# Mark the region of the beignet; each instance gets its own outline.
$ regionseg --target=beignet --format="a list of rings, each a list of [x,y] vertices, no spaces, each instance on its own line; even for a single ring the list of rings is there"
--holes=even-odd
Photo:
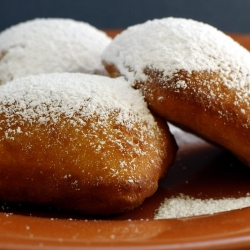
[[[0,85],[17,78],[32,75],[61,72],[78,72],[94,74],[107,74],[101,62],[101,53],[112,40],[104,32],[87,23],[70,19],[54,18],[39,18],[32,20],[17,24],[5,30],[0,33]]]
[[[26,77],[17,79],[4,85],[0,86],[0,200],[14,202],[28,202],[49,205],[63,210],[76,211],[87,214],[95,214],[104,215],[128,211],[141,204],[145,198],[153,194],[158,186],[158,180],[164,175],[174,158],[176,150],[175,140],[170,133],[164,120],[150,113],[142,96],[138,90],[134,90],[123,78],[114,79],[102,76],[72,73],[61,73]]]
[[[210,141],[227,148],[246,164],[250,167],[250,56],[249,52],[225,34],[210,25],[191,20],[179,18],[166,18],[150,21],[129,28],[116,37],[103,53],[103,61],[111,76],[115,77],[123,74],[136,89],[140,89],[150,107],[154,112],[179,126],[195,133]]]

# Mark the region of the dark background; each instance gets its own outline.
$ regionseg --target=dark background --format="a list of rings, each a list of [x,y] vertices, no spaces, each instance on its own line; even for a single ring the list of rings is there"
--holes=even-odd
[[[169,16],[190,18],[208,23],[225,32],[244,33],[250,33],[250,0],[0,0],[0,31],[14,24],[39,17],[55,17],[70,18],[87,22],[100,29],[123,29],[131,25],[144,22],[149,19],[161,18]]]

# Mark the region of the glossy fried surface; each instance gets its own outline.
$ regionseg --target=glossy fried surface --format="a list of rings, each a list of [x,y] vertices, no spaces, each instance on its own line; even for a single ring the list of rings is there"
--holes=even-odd
[[[246,164],[250,166],[250,157],[248,152],[250,151],[249,122],[250,113],[247,102],[237,97],[237,92],[233,89],[228,88],[223,85],[223,81],[217,73],[199,72],[194,72],[190,75],[183,71],[178,72],[175,77],[166,81],[164,85],[169,87],[162,87],[160,74],[156,72],[148,71],[149,77],[149,81],[142,83],[138,82],[135,86],[143,91],[151,109],[162,116],[183,128],[190,130],[208,140],[216,143],[228,149],[232,152]],[[184,78],[187,85],[185,88],[176,88],[177,82]],[[206,86],[207,82],[213,83]],[[204,82],[203,86],[199,82]],[[240,94],[244,95],[244,91]]]

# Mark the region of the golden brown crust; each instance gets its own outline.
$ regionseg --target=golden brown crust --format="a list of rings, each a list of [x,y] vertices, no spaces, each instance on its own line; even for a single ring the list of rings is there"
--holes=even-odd
[[[22,129],[23,133],[13,135],[13,138],[0,141],[0,199],[6,201],[24,201],[45,204],[49,204],[62,209],[82,212],[88,214],[109,214],[127,211],[141,204],[145,198],[153,194],[157,190],[159,180],[173,161],[176,150],[175,142],[164,121],[157,117],[157,122],[161,132],[156,139],[150,136],[148,132],[144,133],[146,144],[141,144],[135,132],[127,132],[125,127],[113,128],[113,122],[109,122],[111,127],[105,128],[109,135],[121,140],[124,149],[120,151],[118,146],[114,147],[112,142],[107,143],[99,152],[92,149],[91,143],[97,144],[102,139],[103,135],[101,130],[94,132],[100,135],[97,141],[81,136],[77,131],[76,127],[60,124],[53,125],[55,129],[26,124],[16,124]],[[138,148],[147,154],[139,156],[133,153],[133,146],[127,142],[130,137],[138,141]],[[94,118],[91,122],[81,129],[88,133]],[[127,165],[133,160],[130,166],[124,166],[124,172],[120,165],[122,160]],[[4,125],[0,131],[0,138],[4,137]],[[31,133],[28,138],[25,133]],[[4,120],[4,117],[0,116],[0,120]]]
[[[160,115],[173,122],[193,131],[197,134],[208,140],[216,143],[228,149],[232,152],[246,164],[250,166],[250,159],[249,154],[250,146],[248,132],[249,121],[247,114],[242,112],[242,110],[247,111],[247,103],[238,101],[237,105],[234,104],[237,95],[235,90],[227,88],[222,82],[223,80],[214,72],[210,73],[206,72],[194,72],[190,75],[183,71],[179,71],[175,76],[164,83],[165,88],[161,83],[162,79],[158,73],[152,71],[147,73],[150,77],[146,83],[137,83],[136,88],[142,89],[150,108]],[[184,78],[188,86],[185,88],[176,88],[176,82]],[[203,85],[199,84],[204,81]],[[215,82],[215,84],[210,83]]]
[[[119,71],[114,64],[109,64],[104,61],[103,60],[103,64],[107,72],[108,72],[110,77],[115,78],[121,76],[121,75]]]

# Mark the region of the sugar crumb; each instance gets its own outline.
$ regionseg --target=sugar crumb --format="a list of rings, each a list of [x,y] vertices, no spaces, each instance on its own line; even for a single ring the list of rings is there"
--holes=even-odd
[[[199,199],[182,194],[178,195],[180,196],[170,198],[166,198],[157,210],[154,219],[159,219],[182,218],[203,215],[208,215],[238,209],[244,208],[250,206],[250,198],[248,194],[247,197],[234,198],[210,199]]]

